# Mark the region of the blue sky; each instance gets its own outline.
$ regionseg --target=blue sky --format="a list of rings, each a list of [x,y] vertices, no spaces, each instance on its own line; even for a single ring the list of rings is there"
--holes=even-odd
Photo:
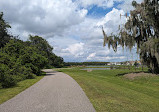
[[[113,7],[110,7],[106,8],[100,7],[96,5],[93,5],[87,8],[88,11],[87,16],[90,17],[88,16],[95,18],[101,18],[105,16],[105,15],[111,11],[112,11],[113,8],[120,9],[122,9],[118,7],[119,5],[125,3],[122,1],[123,2],[119,1],[120,2],[115,1]]]
[[[6,20],[13,27],[10,31],[15,36],[19,35],[20,39],[27,40],[29,34],[41,36],[47,40],[54,48],[53,52],[58,55],[64,58],[64,61],[69,62],[97,61],[114,62],[133,60],[139,59],[136,53],[136,47],[134,47],[131,53],[127,50],[123,50],[119,45],[116,54],[112,49],[108,49],[108,47],[103,47],[103,37],[101,27],[103,26],[107,35],[109,35],[112,33],[116,34],[118,30],[118,26],[127,22],[125,17],[120,18],[120,14],[124,15],[126,13],[133,9],[131,5],[132,0],[44,0],[26,0],[28,1],[21,0],[17,0],[14,2],[11,0],[0,0],[0,11],[4,11],[4,16]],[[143,0],[137,0],[140,4]]]

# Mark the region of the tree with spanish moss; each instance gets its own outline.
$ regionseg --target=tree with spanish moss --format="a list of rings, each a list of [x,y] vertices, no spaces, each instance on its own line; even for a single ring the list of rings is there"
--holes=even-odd
[[[115,50],[113,51],[117,51],[117,46],[120,45],[124,48],[125,47],[129,48],[130,50],[134,47],[132,46],[137,46],[137,53],[141,54],[140,55],[140,58],[142,62],[142,63],[147,64],[147,65],[152,73],[159,73],[159,20],[159,0],[145,0],[140,4],[139,4],[135,1],[132,2],[132,4],[135,9],[132,11],[130,11],[130,16],[129,16],[127,21],[124,26],[125,27],[120,27],[120,33],[117,35],[115,35],[107,36],[105,33],[103,28],[104,42],[104,47],[107,43],[109,48],[111,47]]]

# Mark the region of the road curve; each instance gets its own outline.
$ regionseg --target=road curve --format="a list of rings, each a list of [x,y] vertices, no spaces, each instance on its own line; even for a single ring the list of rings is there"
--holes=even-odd
[[[43,70],[48,73],[47,74],[45,77],[35,84],[29,88],[19,94],[13,98],[0,105],[0,112],[95,112],[95,110],[87,97],[81,88],[77,83],[75,80],[74,80],[69,76],[68,75],[61,72],[56,72],[50,69],[45,69],[47,70]]]

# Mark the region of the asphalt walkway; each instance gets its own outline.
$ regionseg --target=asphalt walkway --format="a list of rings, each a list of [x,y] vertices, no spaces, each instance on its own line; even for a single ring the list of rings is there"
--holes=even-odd
[[[0,112],[95,112],[95,110],[87,97],[81,88],[77,83],[76,81],[66,74],[65,74],[61,72],[56,72],[52,70],[48,69],[44,71],[47,72],[47,76],[46,76],[38,82],[29,88],[19,94],[13,98],[4,103],[0,105]]]

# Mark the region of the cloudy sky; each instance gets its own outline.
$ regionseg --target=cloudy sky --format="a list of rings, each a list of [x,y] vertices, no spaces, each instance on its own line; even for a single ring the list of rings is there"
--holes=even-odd
[[[112,49],[108,49],[108,47],[103,47],[103,37],[101,27],[103,26],[107,34],[109,35],[113,32],[114,33],[118,32],[118,26],[127,22],[125,17],[120,18],[120,14],[125,15],[123,14],[128,13],[134,8],[130,5],[133,0],[14,0],[16,1],[10,0],[0,0],[0,12],[4,12],[4,19],[13,27],[9,32],[16,36],[19,35],[20,39],[27,40],[29,34],[42,36],[44,38],[52,45],[54,49],[53,51],[55,54],[64,58],[64,61],[68,62],[97,61],[107,61],[114,62],[132,60],[137,60],[136,48],[134,47],[131,53],[127,50],[123,50],[119,45],[118,48],[118,52],[115,53]],[[143,0],[135,0],[140,4]]]

